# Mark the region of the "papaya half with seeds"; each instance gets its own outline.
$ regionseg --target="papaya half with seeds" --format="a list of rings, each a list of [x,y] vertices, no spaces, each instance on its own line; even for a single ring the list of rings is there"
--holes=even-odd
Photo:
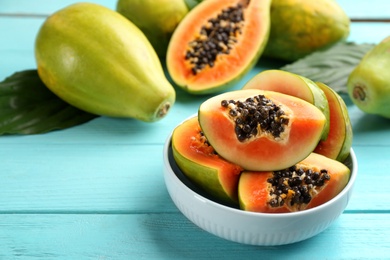
[[[202,130],[208,141],[220,156],[231,162],[239,165],[246,170],[261,171],[270,171],[282,169],[293,165],[308,156],[317,145],[323,133],[326,122],[324,114],[315,106],[301,99],[277,92],[254,89],[247,89],[228,92],[212,97],[201,104],[198,112],[199,122]]]
[[[332,0],[273,0],[271,7],[271,30],[268,42],[264,51],[264,56],[276,58],[288,61],[294,61],[303,57],[315,51],[330,47],[334,44],[347,38],[350,30],[350,19],[336,1]]]
[[[35,45],[35,54],[39,76],[48,88],[63,100],[80,109],[94,114],[117,117],[128,117],[150,122],[163,118],[168,112],[175,100],[175,90],[166,78],[159,59],[156,53],[146,37],[134,24],[118,13],[100,5],[89,3],[76,3],[60,10],[48,17],[39,30]]]
[[[198,117],[194,117],[185,121],[174,129],[172,136],[172,144],[173,156],[178,166],[185,175],[198,187],[202,189],[210,195],[219,200],[232,205],[238,205],[237,191],[239,176],[243,169],[239,166],[229,162],[220,157],[208,143],[202,132],[198,122]]]
[[[270,21],[270,0],[208,0],[200,3],[189,12],[180,23],[172,35],[168,48],[166,61],[169,74],[174,82],[180,87],[190,93],[196,94],[215,93],[231,87],[253,67],[262,53],[268,38]]]
[[[314,105],[322,111],[326,118],[326,123],[321,140],[326,140],[329,132],[329,107],[327,98],[322,89],[317,86],[313,81],[305,77],[292,73],[280,70],[267,70],[259,73],[251,79],[244,85],[243,89],[256,89],[273,91],[297,97],[306,101]]]
[[[390,76],[388,69],[390,66],[390,36],[384,39],[366,54],[349,76],[347,84],[348,92],[350,98],[357,107],[365,113],[378,115],[386,118],[390,118]]]
[[[165,58],[167,49],[171,35],[179,23],[188,12],[189,10],[184,0],[118,0],[116,7],[117,12],[118,12],[127,18],[137,26],[145,34],[160,58],[161,59]]]
[[[255,172],[245,171],[241,174],[238,188],[240,208],[247,211],[267,213],[284,213],[300,211],[316,207],[329,201],[342,191],[349,181],[350,175],[350,169],[340,162],[312,152],[308,157],[295,165],[279,171]]]
[[[321,140],[315,149],[314,152],[321,154],[329,158],[342,162],[348,157],[352,145],[353,133],[349,115],[347,107],[343,99],[332,89],[326,85],[317,81],[316,83],[324,92],[327,98],[329,104],[330,112],[330,118],[329,122],[330,128],[327,140]]]

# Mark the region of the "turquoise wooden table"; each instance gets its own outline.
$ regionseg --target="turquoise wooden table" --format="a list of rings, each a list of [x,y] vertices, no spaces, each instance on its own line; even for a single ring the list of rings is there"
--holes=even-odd
[[[305,241],[290,245],[274,247],[260,247],[244,245],[224,240],[202,230],[186,219],[173,204],[167,192],[163,178],[162,148],[167,136],[179,122],[196,112],[198,106],[207,96],[195,97],[177,90],[177,101],[167,117],[153,124],[130,120],[99,117],[85,124],[68,129],[39,135],[17,136],[0,136],[0,259],[241,259],[314,259],[361,259],[390,259],[390,120],[364,114],[346,98],[354,132],[353,144],[359,163],[359,173],[353,196],[346,210],[332,226],[317,236]],[[0,0],[0,81],[17,71],[36,68],[33,50],[36,33],[46,17],[53,12],[76,1],[72,0]],[[377,43],[390,34],[390,2],[386,0],[358,1],[338,0],[340,4],[353,20],[349,40],[359,43]],[[236,85],[237,89],[257,72],[276,65],[259,62],[258,66]],[[95,2],[114,9],[116,0],[95,0]]]

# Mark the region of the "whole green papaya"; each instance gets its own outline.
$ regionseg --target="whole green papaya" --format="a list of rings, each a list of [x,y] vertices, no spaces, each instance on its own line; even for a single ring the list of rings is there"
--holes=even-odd
[[[388,36],[366,54],[357,66],[351,73],[348,79],[347,86],[349,95],[354,104],[363,111],[370,114],[376,114],[390,119],[390,76],[389,72],[390,64],[390,36]]]
[[[266,47],[264,51],[264,55],[270,57],[277,58],[288,61],[294,61],[307,55],[315,51],[326,48],[344,39],[349,35],[350,27],[350,19],[335,0],[273,0],[271,7],[271,29],[269,39]]]
[[[41,27],[36,38],[35,47],[35,54],[39,76],[48,88],[65,101],[78,108],[94,114],[117,117],[128,117],[150,122],[158,120],[165,116],[175,101],[175,90],[166,78],[159,59],[150,43],[141,30],[120,14],[100,5],[89,3],[76,3],[59,10],[47,18]]]
[[[116,10],[131,21],[144,32],[160,58],[164,58],[166,54],[168,44],[171,36],[174,30],[183,17],[187,14],[189,10],[184,0],[118,0]]]

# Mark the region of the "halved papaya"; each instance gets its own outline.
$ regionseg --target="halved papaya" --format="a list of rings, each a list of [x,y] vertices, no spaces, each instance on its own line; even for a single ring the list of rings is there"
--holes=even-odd
[[[270,213],[283,213],[300,211],[315,207],[325,203],[333,198],[342,191],[348,182],[350,177],[350,169],[340,162],[312,152],[309,156],[297,164],[293,166],[280,171],[272,172],[254,172],[244,171],[241,175],[238,188],[239,196],[240,208],[247,211]]]
[[[194,117],[185,121],[174,129],[172,136],[172,147],[174,159],[181,170],[193,183],[213,197],[229,204],[238,204],[238,200],[237,191],[239,176],[243,169],[239,166],[229,162],[220,157],[208,143],[202,132],[198,122],[198,117]]]
[[[207,100],[200,105],[198,115],[200,125],[208,141],[214,148],[220,156],[231,162],[239,165],[247,170],[264,171],[284,169],[300,161],[309,155],[317,145],[322,135],[326,121],[324,114],[315,106],[301,99],[277,92],[251,89],[228,92],[215,96]]]
[[[327,98],[322,89],[314,82],[306,77],[285,71],[279,70],[266,70],[259,73],[251,79],[244,85],[243,89],[257,89],[274,91],[293,96],[300,98],[314,105],[322,111],[327,119],[323,135],[321,139],[326,140],[329,130],[329,107]]]
[[[195,94],[213,93],[229,87],[247,73],[256,63],[266,45],[269,33],[270,21],[270,0],[208,0],[202,2],[189,12],[180,23],[172,35],[168,48],[166,61],[169,74],[174,82],[188,92]]]
[[[317,82],[316,84],[323,90],[326,96],[329,103],[330,111],[330,128],[327,140],[321,140],[315,149],[314,152],[321,154],[328,157],[342,162],[348,157],[352,144],[353,134],[352,127],[349,116],[347,107],[343,99],[332,89],[323,83]]]

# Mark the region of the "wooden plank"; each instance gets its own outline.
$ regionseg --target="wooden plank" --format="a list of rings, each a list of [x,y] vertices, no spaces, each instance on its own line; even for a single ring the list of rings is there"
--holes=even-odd
[[[16,16],[23,17],[27,16],[38,17],[44,17],[49,15],[58,10],[75,3],[80,2],[76,0],[58,0],[54,1],[50,0],[41,0],[37,1],[23,0],[19,0],[17,5],[14,0],[2,0],[0,4],[0,15],[9,16]],[[118,1],[110,0],[94,0],[90,2],[105,6],[115,11],[116,3]],[[39,2],[39,4],[36,3]]]
[[[374,43],[374,44],[378,43],[389,35],[390,27],[390,23],[382,22],[378,23],[352,23],[350,27],[350,34],[347,40],[350,41],[358,43]]]
[[[0,259],[27,258],[50,259],[58,258],[77,259],[91,258],[96,259],[224,259],[281,259],[317,259],[388,259],[390,252],[390,245],[385,243],[390,235],[390,222],[387,214],[344,214],[332,225],[326,230],[317,236],[302,242],[285,246],[263,247],[244,245],[225,240],[210,234],[200,229],[187,220],[182,214],[166,214],[78,215],[58,215],[54,214],[42,215],[0,215]]]
[[[153,212],[158,210],[166,212],[176,211],[174,205],[168,201],[168,195],[163,181],[162,164],[162,146],[92,145],[80,145],[36,145],[32,146],[16,145],[10,150],[2,146],[0,150],[1,163],[0,168],[0,212]]]
[[[15,72],[30,69],[36,69],[36,64],[34,54],[34,44],[37,32],[43,21],[43,19],[29,18],[22,19],[18,18],[2,17],[0,15],[0,31],[2,34],[0,44],[0,66],[0,82]]]
[[[375,0],[371,1],[361,0],[357,0],[353,1],[349,0],[337,0],[338,3],[352,20],[358,20],[366,18],[374,20],[377,19],[390,19],[390,2],[386,0]]]
[[[24,16],[28,15],[35,16],[46,16],[70,4],[77,2],[76,0],[58,0],[54,1],[48,0],[40,0],[38,6],[35,1],[25,0],[18,0],[18,4],[16,6],[13,0],[2,0],[0,4],[0,15],[15,15]],[[348,0],[336,0],[341,7],[347,14],[347,15],[353,19],[367,18],[372,19],[390,18],[390,14],[388,10],[390,10],[390,2],[386,0],[373,0],[369,1],[363,0],[352,1]],[[105,0],[94,0],[93,2],[107,7],[111,9],[115,10],[116,4],[117,1]]]
[[[158,145],[90,145],[81,143],[77,145],[47,145],[43,144],[25,145],[0,145],[0,156],[1,160],[0,169],[0,213],[41,212],[45,213],[72,212],[171,212],[177,211],[170,199],[166,189],[163,177],[162,146]],[[358,177],[352,198],[346,211],[383,211],[390,210],[389,205],[390,195],[387,185],[383,185],[388,177],[389,161],[386,155],[390,154],[390,146],[356,146],[355,150],[359,163],[359,170]]]

